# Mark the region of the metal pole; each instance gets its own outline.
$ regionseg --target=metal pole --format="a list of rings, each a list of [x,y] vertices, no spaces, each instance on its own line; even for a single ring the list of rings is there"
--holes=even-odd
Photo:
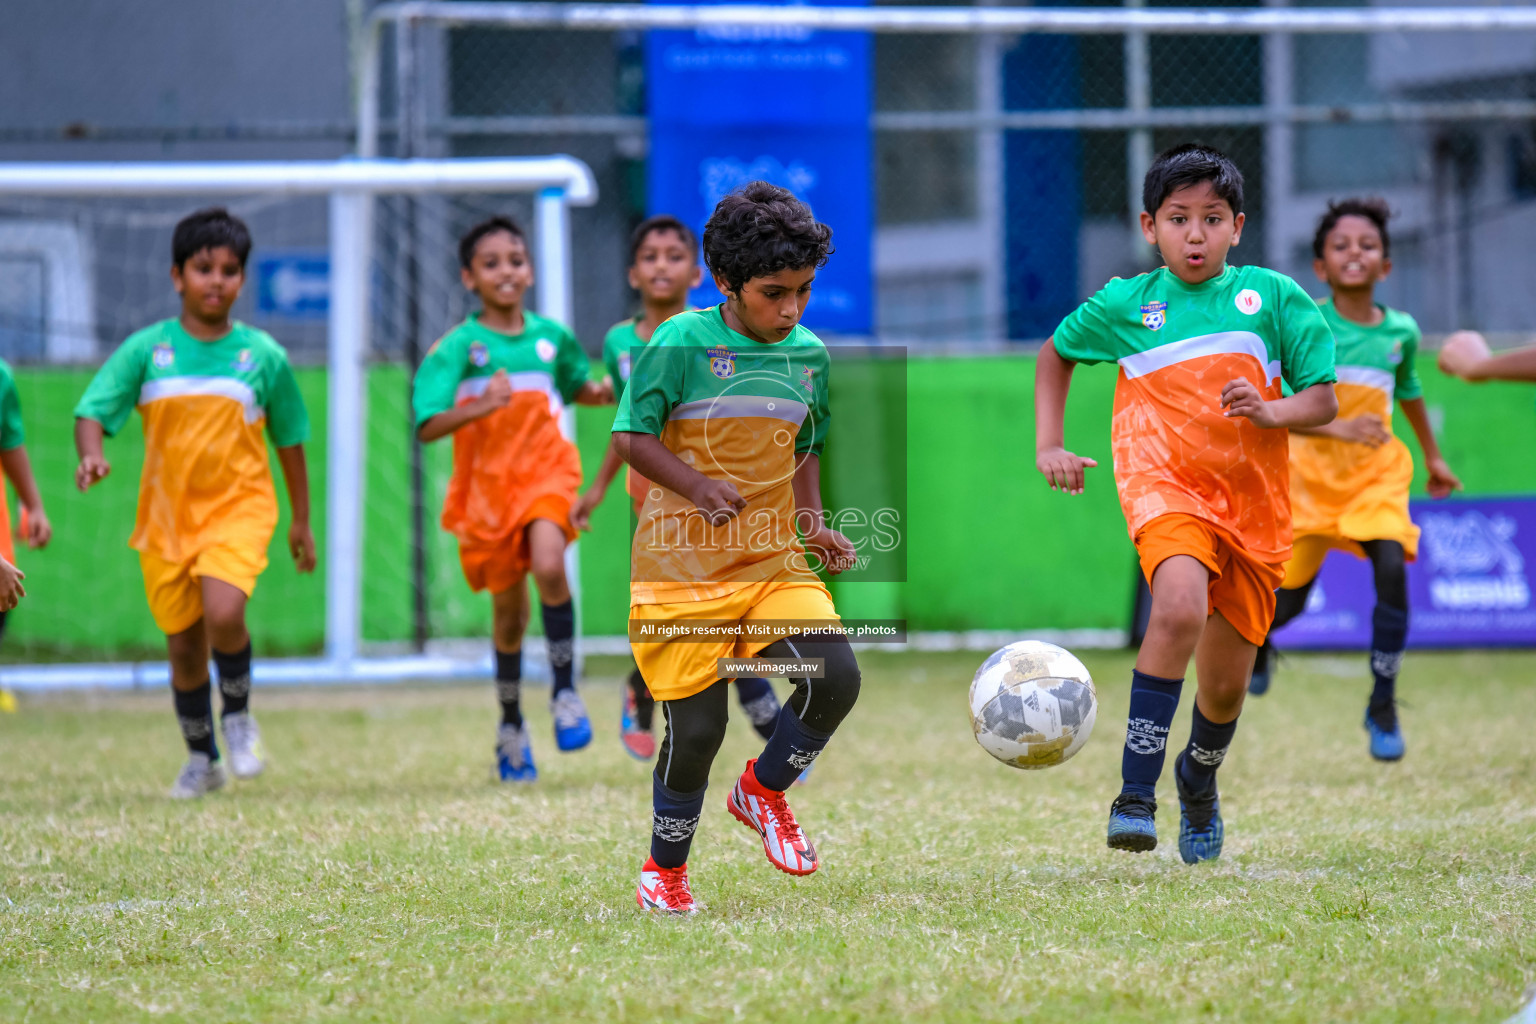
[[[413,647],[419,652],[424,651],[430,634],[426,555],[426,526],[423,451],[415,430],[414,418],[410,414],[413,377],[420,363],[420,282],[417,205],[413,196],[401,196],[403,228],[400,238],[405,293],[404,297],[403,354],[409,373],[405,388],[407,446],[409,454],[409,528]],[[408,18],[396,24],[397,86],[397,155],[402,158],[416,157],[421,126],[417,105],[418,88],[417,21]]]
[[[1263,61],[1264,103],[1268,119],[1265,130],[1264,161],[1265,165],[1264,198],[1264,266],[1285,272],[1290,264],[1290,241],[1286,228],[1293,223],[1289,216],[1294,188],[1294,139],[1296,130],[1288,119],[1289,109],[1294,102],[1294,38],[1288,34],[1274,33],[1265,37],[1263,43]],[[1267,6],[1284,9],[1292,0],[1266,0]]]
[[[570,327],[574,319],[569,213],[566,194],[559,188],[545,188],[536,195],[535,210],[537,292],[539,313]],[[565,568],[577,621],[573,642],[573,663],[578,674],[583,671],[580,619],[580,564],[578,543],[571,543],[565,550]],[[561,416],[561,433],[574,441],[576,431],[574,408],[566,407]]]
[[[1135,128],[1127,132],[1127,199],[1131,222],[1130,251],[1135,267],[1150,267],[1155,262],[1151,248],[1147,244],[1140,228],[1139,214],[1143,210],[1142,185],[1153,158],[1152,134],[1150,128]],[[1151,108],[1151,80],[1148,36],[1144,31],[1134,30],[1126,33],[1124,42],[1126,107],[1132,117],[1145,117]],[[1145,0],[1124,0],[1127,8],[1139,9],[1145,7]]]
[[[357,192],[335,192],[330,197],[330,245],[332,276],[329,316],[329,375],[326,546],[326,652],[338,675],[347,676],[358,655],[361,620],[361,533],[364,483],[363,456],[365,414],[363,363],[368,333],[368,275],[371,247],[371,196]]]

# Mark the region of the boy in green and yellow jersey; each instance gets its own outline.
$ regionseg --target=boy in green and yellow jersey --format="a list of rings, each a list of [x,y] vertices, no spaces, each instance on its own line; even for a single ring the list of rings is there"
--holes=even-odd
[[[521,648],[528,617],[526,577],[531,573],[541,598],[542,618],[553,679],[551,706],[557,745],[564,752],[585,747],[591,740],[591,722],[574,685],[574,609],[564,562],[565,548],[577,536],[570,515],[582,477],[577,448],[561,432],[561,416],[566,403],[604,404],[611,400],[611,388],[588,380],[589,358],[567,328],[524,307],[524,296],[533,283],[533,266],[521,229],[507,217],[493,217],[472,227],[460,241],[461,281],[483,307],[433,345],[419,367],[413,383],[413,410],[419,439],[426,442],[453,435],[453,470],[440,521],[458,539],[462,569],[472,590],[492,593],[495,672],[502,717],[497,736],[497,774],[503,782],[533,782],[537,775],[520,706]]]
[[[667,726],[653,779],[653,822],[650,856],[642,869],[636,899],[643,909],[677,913],[696,911],[685,866],[703,804],[710,768],[726,729],[730,667],[722,659],[762,656],[796,662],[784,668],[796,687],[760,757],[748,762],[727,800],[728,811],[757,834],[772,865],[790,874],[809,875],[819,867],[818,855],[786,804],[784,792],[825,746],[859,695],[859,670],[827,590],[806,561],[811,552],[834,574],[852,565],[853,547],[825,522],[820,490],[820,458],[828,430],[828,352],[817,336],[799,325],[817,271],[831,251],[831,231],[788,191],[759,180],[720,200],[703,233],[705,261],[726,301],[714,308],[678,314],[664,323],[638,357],[612,430],[619,455],[650,482],[631,551],[631,646],[648,688],[663,705]],[[819,660],[822,674],[813,680],[798,665]]]
[[[1405,563],[1416,558],[1419,530],[1408,517],[1409,490],[1413,472],[1412,455],[1391,430],[1394,399],[1403,411],[1424,453],[1430,497],[1443,498],[1462,486],[1442,456],[1430,423],[1414,361],[1422,337],[1411,315],[1375,303],[1374,286],[1391,272],[1388,205],[1380,199],[1351,199],[1331,204],[1319,223],[1314,240],[1314,270],[1332,294],[1319,305],[1336,339],[1339,417],[1325,426],[1294,429],[1290,440],[1291,500],[1295,539],[1270,631],[1279,630],[1302,612],[1328,550],[1338,548],[1372,561],[1376,593],[1370,662],[1374,683],[1365,719],[1373,758],[1390,761],[1403,757],[1404,745],[1395,705],[1395,685],[1406,641],[1409,613]],[[1267,639],[1258,655],[1248,692],[1264,694],[1270,682],[1273,648]]]
[[[1159,154],[1145,177],[1141,223],[1145,239],[1158,247],[1166,266],[1128,280],[1114,279],[1064,320],[1040,353],[1036,377],[1037,465],[1053,487],[1080,494],[1085,468],[1097,465],[1064,449],[1063,418],[1074,364],[1115,361],[1119,368],[1111,435],[1115,478],[1127,524],[1152,592],[1152,611],[1133,675],[1120,795],[1112,803],[1106,841],[1111,848],[1142,852],[1156,847],[1155,788],[1163,766],[1168,736],[1191,655],[1197,660],[1198,685],[1189,744],[1174,765],[1181,806],[1179,853],[1188,864],[1219,857],[1224,837],[1215,776],[1232,740],[1257,648],[1265,639],[1291,541],[1287,429],[1327,424],[1336,414],[1332,334],[1314,302],[1291,278],[1262,268],[1228,266],[1226,253],[1241,239],[1243,175],[1228,157],[1209,147],[1188,144]]]
[[[230,319],[229,312],[242,287],[252,239],[244,223],[219,207],[192,213],[174,228],[171,277],[183,303],[181,315],[133,333],[107,360],[76,407],[77,486],[84,492],[109,473],[102,437],[116,435],[136,407],[144,420],[145,450],[136,523],[129,544],[139,552],[151,613],[167,639],[176,712],[190,755],[170,794],[189,799],[222,786],[226,780],[213,733],[208,660],[211,645],[223,701],[220,721],[236,778],[253,778],[265,767],[259,732],[248,710],[252,652],[245,607],[267,562],[267,551],[279,514],[263,432],[270,436],[287,483],[292,514],[287,546],[300,572],[312,572],[316,562],[303,443],[309,435],[309,419],[284,349],[267,333]]]
[[[30,548],[38,549],[46,546],[51,538],[52,530],[37,487],[26,448],[20,401],[11,367],[0,358],[0,468],[17,493],[20,521],[20,534]],[[17,569],[8,504],[0,494],[0,635],[4,631],[7,615],[25,593],[20,582],[25,576]],[[10,692],[0,686],[0,712],[16,711],[15,699]]]
[[[686,311],[689,291],[698,285],[702,276],[697,257],[698,241],[693,232],[675,216],[659,215],[644,220],[632,233],[629,284],[641,297],[642,312],[613,326],[604,339],[603,360],[617,401],[622,402],[634,359],[665,321]],[[628,754],[640,760],[648,760],[656,754],[653,728],[654,700],[637,665],[630,675],[621,708],[620,739]],[[753,726],[765,740],[771,735],[781,709],[770,683],[764,678],[747,676],[736,679],[737,697]],[[571,513],[572,523],[580,530],[590,529],[590,513],[601,503],[622,462],[611,442],[596,476]],[[650,484],[631,467],[627,470],[626,490],[638,518]]]

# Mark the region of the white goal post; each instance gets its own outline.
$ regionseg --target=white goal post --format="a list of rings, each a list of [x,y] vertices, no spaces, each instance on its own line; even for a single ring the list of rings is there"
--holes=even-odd
[[[364,461],[365,367],[370,335],[370,272],[374,247],[373,199],[379,195],[446,193],[530,193],[534,195],[538,310],[564,323],[572,321],[573,303],[569,206],[595,204],[598,190],[589,166],[571,156],[433,160],[352,159],[296,162],[0,164],[0,197],[129,197],[195,195],[329,196],[328,424],[327,504],[325,530],[325,651],[320,659],[262,659],[257,670],[263,683],[362,682],[484,674],[482,664],[430,654],[369,659],[360,650]],[[101,663],[6,666],[4,683],[13,689],[130,688],[164,684],[169,677],[166,663]],[[569,557],[574,580],[574,545]]]

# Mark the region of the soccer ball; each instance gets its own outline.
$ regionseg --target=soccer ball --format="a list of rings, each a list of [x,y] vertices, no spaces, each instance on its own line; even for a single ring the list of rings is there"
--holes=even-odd
[[[1073,654],[1051,643],[1027,640],[1013,643],[993,653],[976,672],[969,691],[969,709],[973,730],[979,744],[999,761],[1023,769],[1040,769],[1060,764],[1071,758],[1087,742],[1097,716],[1096,690],[1088,670]]]

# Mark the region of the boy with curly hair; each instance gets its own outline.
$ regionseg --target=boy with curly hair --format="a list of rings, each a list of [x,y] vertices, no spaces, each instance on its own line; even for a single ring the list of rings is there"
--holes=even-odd
[[[703,805],[709,770],[725,733],[731,674],[725,659],[763,657],[814,664],[786,671],[795,686],[761,755],[749,762],[727,798],[727,810],[760,838],[770,863],[789,874],[808,875],[819,867],[818,855],[786,804],[785,791],[824,748],[857,699],[861,675],[828,593],[807,562],[811,552],[834,574],[852,565],[853,546],[824,521],[818,464],[828,431],[828,354],[822,342],[800,324],[817,270],[832,252],[831,233],[792,192],[756,181],[719,201],[702,237],[705,261],[726,301],[715,307],[672,316],[638,355],[612,431],[617,452],[652,485],[645,498],[632,550],[631,645],[645,681],[663,710],[667,727],[654,776],[651,851],[641,873],[636,900],[643,909],[686,914],[697,911],[685,865]]]

